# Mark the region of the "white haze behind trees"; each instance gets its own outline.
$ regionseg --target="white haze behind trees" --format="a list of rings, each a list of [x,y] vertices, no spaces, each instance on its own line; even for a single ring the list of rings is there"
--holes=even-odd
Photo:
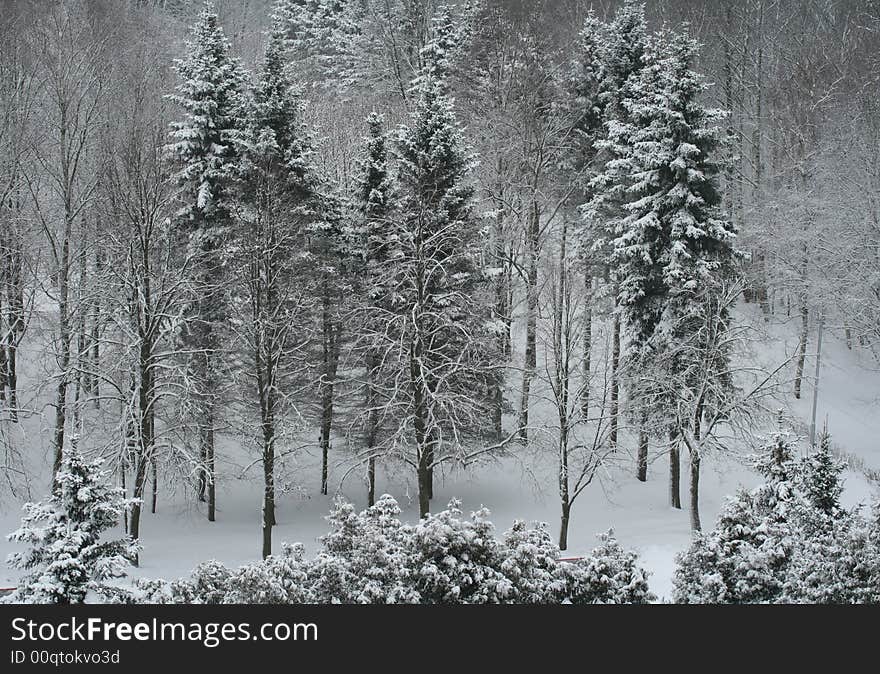
[[[866,498],[880,468],[870,423],[845,411],[860,400],[875,415],[880,351],[880,48],[880,14],[872,2],[761,0],[744,2],[533,0],[393,1],[270,0],[153,3],[59,0],[46,4],[4,3],[0,16],[0,497],[11,508],[62,486],[68,452],[101,458],[109,480],[135,502],[117,509],[133,562],[151,566],[151,527],[168,509],[208,530],[241,524],[248,558],[279,553],[281,540],[313,542],[336,495],[372,507],[390,492],[408,517],[424,518],[464,495],[513,519],[546,519],[560,550],[588,551],[593,533],[621,524],[638,546],[664,550],[664,584],[672,579],[669,560],[722,511],[722,498],[760,479],[743,457],[766,445],[780,410],[810,452],[808,428],[830,414],[828,431],[848,463],[855,496]],[[812,414],[819,335],[824,338],[817,415]],[[678,572],[677,598],[719,596],[683,585]],[[519,597],[501,581],[492,597]],[[400,579],[389,592],[414,597]]]

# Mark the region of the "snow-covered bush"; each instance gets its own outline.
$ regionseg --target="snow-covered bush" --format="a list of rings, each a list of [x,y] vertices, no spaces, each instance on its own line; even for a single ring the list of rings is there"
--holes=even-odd
[[[488,520],[489,512],[486,508],[473,513],[470,520],[461,519],[460,501],[452,500],[446,510],[428,516],[412,527],[407,544],[411,567],[411,583],[419,595],[421,603],[434,604],[463,603],[474,604],[501,603],[515,600],[515,586],[502,570],[502,565],[506,557],[504,546],[494,537],[494,525]]]
[[[726,503],[713,530],[696,538],[689,549],[680,555],[674,577],[674,599],[681,603],[863,603],[880,601],[877,582],[880,578],[879,540],[872,541],[872,526],[856,511],[846,511],[840,504],[842,463],[833,458],[827,436],[822,437],[818,451],[796,462],[792,457],[791,443],[786,434],[779,432],[756,463],[766,482],[751,491],[741,490]]]
[[[549,533],[544,523],[529,528],[524,521],[516,521],[502,539],[506,554],[501,564],[501,570],[514,586],[516,603],[533,604],[543,604],[558,603],[566,598],[567,590],[567,576],[565,572],[565,563],[559,561],[560,550]]]
[[[565,581],[565,601],[574,604],[647,604],[655,598],[649,591],[647,580],[648,572],[637,564],[639,558],[635,552],[624,550],[613,536],[613,531],[609,530],[606,534],[600,535],[601,543],[585,558],[561,565],[562,575]]]
[[[9,540],[31,545],[28,550],[11,554],[7,561],[11,567],[28,571],[15,590],[6,600],[11,603],[70,604],[84,602],[89,591],[101,593],[106,587],[105,581],[123,577],[138,546],[129,538],[105,540],[103,533],[115,526],[134,500],[124,498],[123,490],[107,486],[109,472],[102,470],[102,459],[87,460],[77,448],[75,441],[64,455],[51,496],[42,502],[25,504],[21,528],[8,535]]]
[[[342,603],[375,604],[402,603],[451,604],[517,603],[540,604],[565,603],[645,603],[654,597],[647,591],[646,572],[637,565],[637,554],[622,549],[609,532],[589,557],[572,563],[559,561],[560,551],[543,524],[529,526],[519,521],[498,541],[485,508],[462,519],[459,501],[452,501],[447,509],[410,526],[400,521],[400,507],[392,497],[384,494],[375,505],[359,513],[349,503],[338,502],[329,516],[331,531],[321,539],[324,547],[313,560],[306,559],[303,545],[285,546],[283,553],[233,570],[213,561],[200,564],[189,578],[172,582],[138,580],[134,592],[113,598],[120,602],[236,604]]]
[[[226,591],[222,597],[222,603],[233,604],[285,604],[308,603],[312,600],[309,583],[309,565],[305,558],[305,549],[300,543],[295,545],[284,545],[280,555],[272,555],[254,564],[242,566],[230,575]]]
[[[325,548],[312,563],[310,569],[311,586],[315,600],[321,603],[357,603],[361,604],[392,603],[418,603],[419,595],[410,582],[411,561],[405,543],[412,530],[399,520],[400,509],[396,501],[389,495],[383,495],[374,505],[358,514],[350,503],[338,502],[329,516],[332,531],[321,539]]]

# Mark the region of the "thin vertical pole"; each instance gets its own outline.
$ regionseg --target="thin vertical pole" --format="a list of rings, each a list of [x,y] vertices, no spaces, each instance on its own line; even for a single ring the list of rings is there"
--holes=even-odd
[[[816,443],[816,424],[817,406],[821,358],[824,317],[820,311],[818,329],[817,350],[813,394],[810,433],[810,439],[811,447],[815,449]]]

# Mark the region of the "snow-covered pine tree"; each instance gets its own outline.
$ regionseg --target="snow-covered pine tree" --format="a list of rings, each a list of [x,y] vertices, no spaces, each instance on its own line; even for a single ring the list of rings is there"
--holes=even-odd
[[[626,81],[620,103],[627,114],[608,123],[608,137],[598,142],[610,155],[605,171],[592,182],[598,192],[587,212],[609,214],[605,222],[608,258],[613,266],[623,323],[629,371],[640,372],[649,364],[663,363],[664,376],[633,378],[629,384],[636,414],[656,420],[677,419],[667,427],[673,441],[689,431],[699,440],[703,408],[724,397],[731,384],[725,377],[728,353],[718,347],[727,324],[728,304],[720,300],[733,274],[735,228],[722,216],[716,157],[721,141],[721,112],[705,108],[701,98],[706,85],[691,68],[699,45],[685,33],[668,36],[661,33],[645,41],[641,70]],[[692,518],[695,528],[700,528],[696,501],[700,456],[698,442],[691,442]],[[673,506],[680,506],[677,455],[672,456],[670,492]],[[688,415],[671,415],[669,410],[682,408],[680,392],[686,392]],[[710,360],[715,381],[707,388],[705,366]],[[659,390],[651,382],[675,381]],[[609,197],[616,209],[609,209]]]
[[[574,184],[571,197],[572,203],[583,204],[590,199],[589,184],[597,169],[598,139],[604,135],[605,100],[601,97],[604,72],[602,53],[607,25],[599,21],[591,8],[579,34],[579,50],[569,67],[563,89],[564,95],[559,107],[564,107],[572,124],[571,150],[566,162],[566,168]],[[596,296],[594,289],[594,277],[602,275],[604,264],[592,254],[596,232],[582,227],[576,243],[584,274],[584,299],[582,341],[583,355],[582,362],[583,380],[580,397],[580,410],[583,418],[589,418],[592,361],[593,319]]]
[[[310,140],[302,120],[301,92],[292,84],[286,65],[286,28],[277,14],[270,30],[260,70],[249,103],[237,169],[235,216],[235,252],[237,276],[241,281],[241,314],[236,322],[247,346],[245,364],[254,383],[261,430],[261,459],[264,481],[263,518],[263,557],[272,553],[272,528],[275,523],[275,447],[283,417],[290,407],[285,403],[292,380],[299,371],[297,352],[312,320],[315,268],[307,251],[308,227],[316,212],[316,188],[311,161]]]
[[[742,490],[724,506],[713,531],[696,538],[689,549],[678,557],[674,580],[674,599],[686,603],[874,603],[878,602],[877,583],[880,559],[875,520],[866,522],[858,510],[847,510],[839,505],[841,463],[832,458],[827,440],[825,449],[797,460],[792,457],[792,439],[780,429],[758,457],[756,465],[765,482],[751,491]]]
[[[605,25],[597,19],[594,12],[590,9],[579,34],[579,48],[577,56],[570,65],[565,88],[566,97],[561,104],[569,106],[575,140],[575,146],[572,155],[572,168],[578,173],[584,188],[580,196],[585,196],[591,165],[598,149],[594,143],[603,132],[604,106],[607,102],[607,96],[602,88],[605,71],[603,60],[603,48],[605,44]]]
[[[652,352],[669,354],[666,381],[676,382],[659,399],[661,407],[678,410],[675,434],[685,438],[690,457],[690,512],[692,528],[700,529],[698,485],[704,437],[701,427],[705,409],[719,409],[729,404],[734,388],[730,373],[729,312],[732,304],[724,298],[736,278],[735,225],[723,214],[719,182],[723,134],[720,123],[727,113],[706,107],[702,97],[707,87],[702,77],[691,69],[699,53],[699,44],[684,31],[672,36],[661,73],[663,101],[655,115],[648,111],[663,127],[660,146],[644,153],[646,157],[638,162],[643,170],[656,171],[664,176],[654,193],[656,214],[663,226],[665,245],[660,258],[665,299],[653,339]]]
[[[646,40],[646,28],[644,5],[634,0],[627,0],[604,30],[598,31],[596,37],[600,41],[596,51],[600,61],[598,76],[597,104],[601,111],[604,130],[595,141],[597,173],[587,184],[588,202],[583,206],[584,226],[581,238],[581,248],[590,250],[596,256],[605,276],[611,279],[615,305],[613,315],[611,376],[609,398],[609,442],[616,447],[619,426],[621,369],[621,318],[618,310],[617,279],[610,273],[612,248],[608,232],[608,221],[620,217],[622,205],[627,199],[625,188],[613,179],[614,166],[626,155],[627,149],[609,139],[610,132],[618,125],[628,122],[629,111],[623,102],[643,67],[643,56]]]
[[[403,400],[387,401],[394,407],[402,407],[397,438],[415,436],[415,450],[407,459],[417,467],[421,516],[428,515],[434,467],[445,461],[465,459],[470,453],[463,444],[468,435],[479,437],[489,420],[488,389],[494,370],[488,313],[478,297],[482,279],[474,260],[478,228],[472,211],[473,189],[467,182],[473,162],[466,149],[445,81],[431,74],[438,68],[425,65],[417,83],[418,101],[409,126],[401,129],[396,154],[399,174],[400,210],[396,234],[399,250],[387,267],[388,281],[394,286],[395,307],[381,332],[385,348],[395,348],[394,379],[407,387],[395,389]],[[422,56],[426,64],[444,59],[445,32],[451,25],[442,18],[435,27],[435,35]]]
[[[51,496],[44,501],[25,504],[21,527],[6,537],[11,541],[29,544],[30,550],[12,553],[7,560],[10,566],[27,572],[7,601],[12,603],[67,604],[83,603],[90,592],[102,592],[106,581],[124,576],[127,567],[137,555],[138,545],[131,537],[109,541],[103,534],[117,525],[121,517],[134,503],[135,499],[126,499],[123,490],[109,486],[112,472],[102,470],[102,460],[87,460],[74,441],[64,456]]]
[[[811,506],[828,517],[835,517],[840,513],[841,509],[840,497],[843,491],[840,477],[847,464],[837,459],[832,455],[830,434],[825,429],[820,436],[818,447],[816,451],[803,458],[800,470],[800,487]]]
[[[313,86],[346,88],[356,84],[363,65],[359,61],[366,47],[362,30],[370,9],[366,3],[335,0],[281,0],[276,5],[275,14],[285,25],[292,56],[296,59],[298,71],[302,79]]]
[[[359,259],[360,292],[362,296],[360,316],[367,326],[365,333],[369,336],[362,348],[366,379],[365,425],[363,454],[367,461],[368,505],[372,506],[375,501],[376,461],[380,442],[379,435],[382,423],[381,407],[382,361],[381,339],[377,339],[375,328],[381,325],[388,314],[394,310],[393,287],[386,272],[386,267],[392,260],[397,247],[395,228],[391,221],[394,205],[395,189],[388,159],[387,135],[383,128],[383,117],[374,111],[367,118],[368,133],[363,151],[356,197],[356,225],[352,236],[354,257]]]
[[[309,227],[309,253],[316,267],[315,274],[317,310],[316,324],[320,326],[320,337],[313,342],[320,348],[320,365],[315,382],[319,404],[319,443],[322,456],[321,493],[326,495],[329,491],[329,457],[336,406],[340,357],[347,332],[343,317],[347,306],[352,280],[347,272],[350,259],[344,213],[347,200],[340,184],[332,185],[322,178],[316,185],[316,203],[318,207]]]
[[[208,519],[213,522],[215,515],[214,425],[224,375],[219,354],[225,342],[223,327],[229,315],[225,293],[232,186],[242,128],[242,89],[244,77],[227,41],[211,3],[206,2],[192,31],[192,40],[187,43],[187,57],[175,61],[179,82],[176,93],[168,97],[184,110],[184,120],[173,123],[168,151],[177,165],[181,207],[176,217],[176,229],[185,253],[182,263],[194,291],[192,305],[181,331],[182,351],[188,354],[187,373],[198,417],[198,434],[202,464],[199,468],[199,499],[208,499]],[[133,535],[138,534],[133,523]]]

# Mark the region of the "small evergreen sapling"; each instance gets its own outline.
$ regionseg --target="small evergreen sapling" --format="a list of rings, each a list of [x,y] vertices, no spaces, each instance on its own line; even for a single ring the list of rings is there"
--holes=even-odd
[[[117,525],[122,514],[134,504],[135,499],[125,499],[123,490],[108,486],[109,471],[102,470],[102,459],[88,461],[74,443],[65,455],[52,495],[44,501],[25,504],[21,528],[8,535],[9,540],[30,545],[28,551],[12,553],[8,560],[10,567],[28,571],[8,600],[12,603],[66,604],[84,603],[90,591],[103,592],[105,581],[124,576],[131,559],[138,550],[137,544],[129,537],[113,540],[106,540],[101,534]]]
[[[824,430],[820,437],[817,451],[803,458],[800,473],[800,486],[809,502],[818,511],[830,517],[834,517],[840,513],[841,509],[840,499],[843,489],[840,478],[845,467],[844,463],[834,458],[831,449],[830,435]]]

